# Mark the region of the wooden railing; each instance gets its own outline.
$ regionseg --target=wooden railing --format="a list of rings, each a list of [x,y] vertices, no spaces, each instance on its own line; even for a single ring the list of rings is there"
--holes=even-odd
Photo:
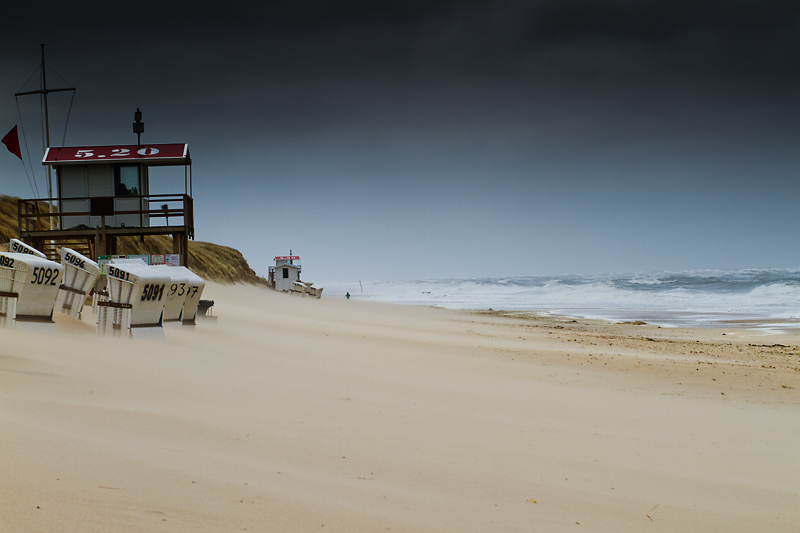
[[[193,199],[189,195],[181,194],[171,195],[161,194],[159,195],[129,196],[106,197],[106,200],[111,199],[112,212],[106,214],[107,216],[130,215],[139,216],[140,224],[121,228],[132,232],[141,229],[143,233],[150,233],[152,229],[167,232],[171,229],[187,233],[190,238],[194,238],[193,207]],[[82,217],[99,216],[91,211],[91,201],[99,198],[81,197],[57,199],[19,199],[18,204],[18,218],[20,233],[31,235],[56,231],[73,231],[77,228],[64,228],[64,217]],[[148,207],[140,209],[115,210],[113,200],[128,200],[139,199],[139,205]],[[85,207],[81,211],[64,207],[64,203],[73,205],[81,201]],[[47,204],[53,201],[53,211],[49,210]],[[50,231],[51,218],[55,227]],[[87,225],[86,230],[94,230]]]

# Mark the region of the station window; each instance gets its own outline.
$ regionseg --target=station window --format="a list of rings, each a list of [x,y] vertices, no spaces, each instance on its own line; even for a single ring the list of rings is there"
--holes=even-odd
[[[137,196],[140,194],[139,189],[139,172],[138,166],[132,165],[115,165],[114,171],[115,181],[115,196]]]
[[[289,278],[289,272],[288,268],[284,268],[282,269],[283,273],[282,272],[284,280]]]

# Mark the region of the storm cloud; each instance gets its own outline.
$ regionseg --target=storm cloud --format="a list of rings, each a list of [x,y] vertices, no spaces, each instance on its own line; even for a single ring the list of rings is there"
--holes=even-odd
[[[10,128],[18,119],[13,95],[37,67],[40,43],[45,43],[49,65],[78,89],[66,144],[129,143],[132,113],[138,106],[145,114],[145,138],[155,142],[189,142],[193,154],[198,238],[238,246],[261,273],[273,256],[294,248],[318,279],[364,279],[581,273],[606,271],[797,266],[800,256],[788,249],[781,236],[799,222],[791,200],[797,193],[800,60],[800,7],[781,2],[434,2],[314,2],[285,3],[145,2],[128,5],[59,3],[9,6],[0,31],[2,120]],[[15,159],[0,157],[2,193],[31,196]],[[28,131],[37,132],[36,101],[22,104]],[[53,98],[54,130],[63,126],[67,103]],[[276,229],[275,220],[291,220],[291,232]]]

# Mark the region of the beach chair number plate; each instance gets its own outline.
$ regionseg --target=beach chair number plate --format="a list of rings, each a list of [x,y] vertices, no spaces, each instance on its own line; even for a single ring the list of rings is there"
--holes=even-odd
[[[33,270],[33,278],[31,281],[32,284],[45,285],[55,285],[61,272],[57,269],[35,267]]]
[[[165,284],[157,285],[159,284],[145,284],[142,294],[141,301],[153,301],[157,300],[159,301],[162,299],[165,286]]]

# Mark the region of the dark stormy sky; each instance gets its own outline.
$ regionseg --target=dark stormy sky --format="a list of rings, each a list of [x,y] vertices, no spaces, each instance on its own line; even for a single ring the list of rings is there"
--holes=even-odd
[[[798,194],[800,190],[800,6],[784,2],[658,1],[301,1],[277,3],[164,2],[110,3],[15,3],[5,6],[0,26],[0,120],[2,135],[18,121],[14,92],[35,89],[41,42],[46,44],[49,85],[61,86],[59,75],[77,89],[65,145],[135,143],[131,118],[137,106],[144,112],[144,142],[188,142],[192,154],[197,238],[238,247],[263,276],[273,257],[293,251],[302,256],[306,280],[338,281],[800,266]],[[38,99],[19,100],[39,187],[45,193]],[[3,149],[0,159],[0,193],[32,197],[22,165]],[[69,97],[51,97],[51,143],[61,145]],[[181,192],[183,172],[151,176],[153,192]]]

